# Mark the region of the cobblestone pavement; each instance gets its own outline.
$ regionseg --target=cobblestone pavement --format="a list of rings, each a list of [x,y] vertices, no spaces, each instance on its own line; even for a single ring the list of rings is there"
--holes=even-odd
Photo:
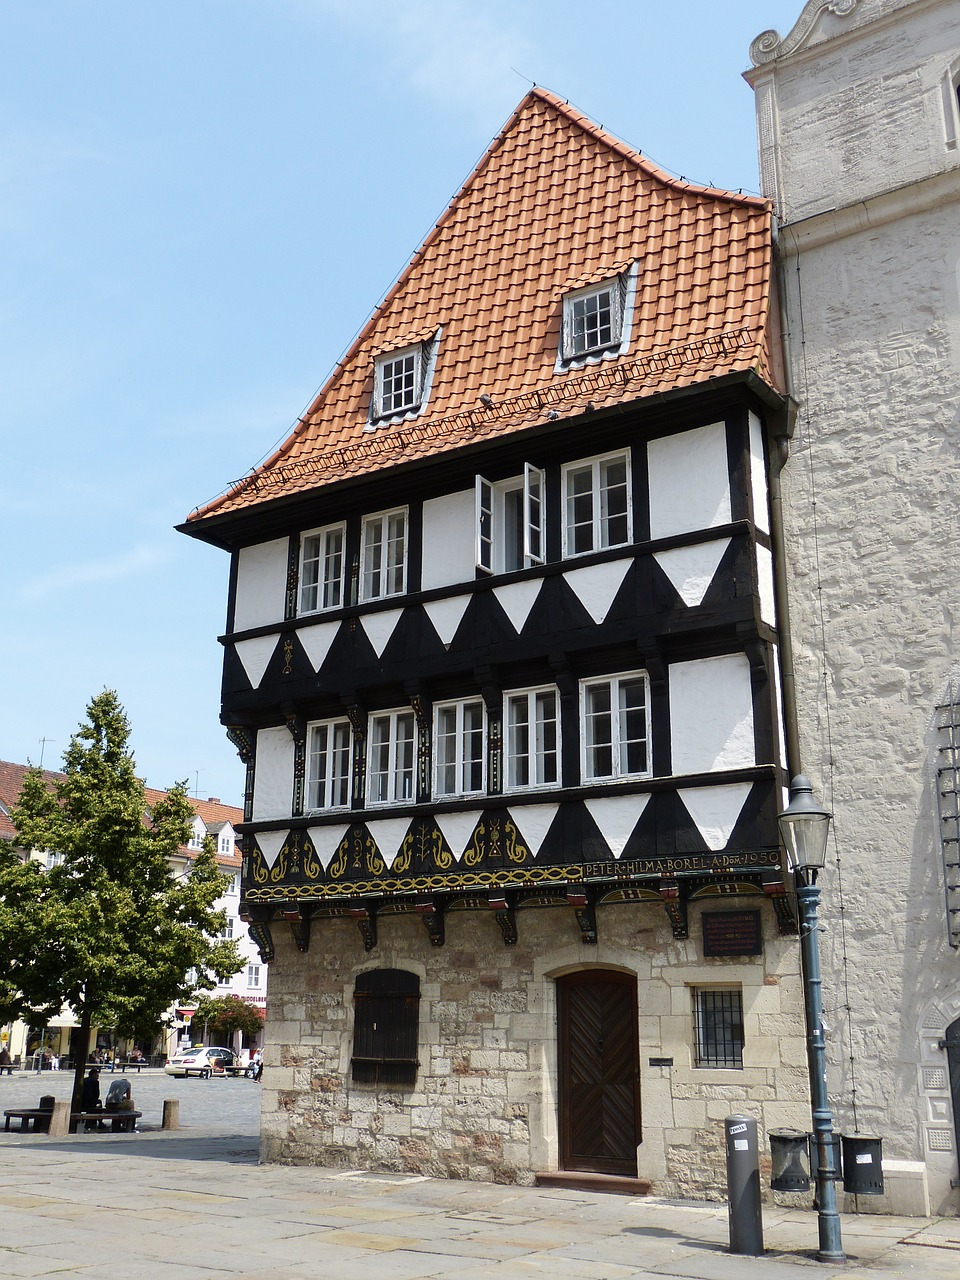
[[[133,1135],[93,1134],[60,1139],[11,1133],[0,1134],[0,1274],[11,1277],[56,1277],[60,1280],[125,1280],[146,1275],[172,1280],[407,1280],[432,1277],[454,1280],[528,1280],[549,1274],[559,1280],[651,1280],[666,1277],[705,1280],[796,1280],[804,1274],[835,1280],[869,1276],[877,1280],[956,1280],[960,1272],[960,1219],[925,1220],[844,1215],[842,1236],[851,1261],[846,1267],[819,1264],[810,1257],[818,1236],[812,1213],[769,1207],[764,1210],[765,1255],[757,1259],[729,1255],[726,1212],[723,1206],[641,1199],[560,1189],[538,1189],[256,1164],[258,1086],[244,1080],[176,1081],[155,1072],[132,1078],[134,1096],[149,1128]],[[42,1076],[0,1078],[2,1106],[35,1105],[41,1092],[67,1097],[71,1077]],[[175,1134],[158,1131],[164,1097],[180,1097],[183,1129]]]

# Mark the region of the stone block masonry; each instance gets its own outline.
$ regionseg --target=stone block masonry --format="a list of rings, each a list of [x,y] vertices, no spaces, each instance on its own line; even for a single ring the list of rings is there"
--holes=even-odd
[[[571,911],[557,907],[520,912],[518,945],[507,948],[493,919],[479,911],[450,914],[445,947],[432,948],[415,916],[383,917],[376,951],[365,954],[355,925],[342,920],[315,921],[309,952],[300,954],[282,927],[276,927],[277,957],[271,966],[261,1156],[266,1161],[425,1174],[447,1178],[531,1185],[537,1172],[559,1168],[556,977],[581,968],[606,967],[637,975],[642,1141],[638,1149],[638,1175],[651,1181],[658,1194],[721,1198],[724,1186],[723,1117],[734,1109],[755,1116],[762,1129],[805,1122],[806,1079],[803,1071],[804,1035],[797,938],[778,935],[770,906],[763,904],[764,956],[706,960],[702,954],[698,903],[693,903],[689,941],[677,942],[656,903],[599,908],[599,945],[582,945]],[[414,1087],[354,1083],[351,1077],[355,979],[360,972],[380,967],[405,969],[420,976],[419,1064]],[[693,989],[700,985],[741,989],[746,1029],[743,1069],[702,1069],[693,1065]],[[650,1065],[657,1058],[672,1058],[673,1066]]]

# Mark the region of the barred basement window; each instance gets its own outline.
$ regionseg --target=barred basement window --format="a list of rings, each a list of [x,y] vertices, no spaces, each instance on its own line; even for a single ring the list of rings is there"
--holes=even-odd
[[[744,1041],[742,993],[740,989],[714,989],[694,989],[694,1022],[695,1066],[713,1068],[743,1068],[742,1054]]]
[[[357,1083],[375,1083],[411,1086],[416,1083],[420,986],[418,975],[398,969],[377,969],[358,975],[354,992],[355,1023],[352,1061],[352,1080]]]

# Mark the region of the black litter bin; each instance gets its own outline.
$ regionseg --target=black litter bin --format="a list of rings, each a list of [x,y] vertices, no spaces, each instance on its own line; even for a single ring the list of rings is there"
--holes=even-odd
[[[842,1136],[843,1156],[843,1184],[845,1192],[858,1195],[882,1195],[884,1191],[882,1167],[882,1139],[860,1134]]]
[[[769,1131],[771,1154],[771,1188],[776,1191],[801,1192],[809,1190],[811,1181],[810,1139],[807,1133],[790,1129]]]

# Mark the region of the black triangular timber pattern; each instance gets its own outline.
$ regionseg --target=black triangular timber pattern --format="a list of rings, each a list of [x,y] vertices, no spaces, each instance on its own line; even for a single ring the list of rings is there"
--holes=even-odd
[[[745,575],[751,575],[751,544],[747,539],[735,536],[721,559],[718,568],[705,593],[701,606],[705,608],[732,602],[740,592],[740,587]]]

